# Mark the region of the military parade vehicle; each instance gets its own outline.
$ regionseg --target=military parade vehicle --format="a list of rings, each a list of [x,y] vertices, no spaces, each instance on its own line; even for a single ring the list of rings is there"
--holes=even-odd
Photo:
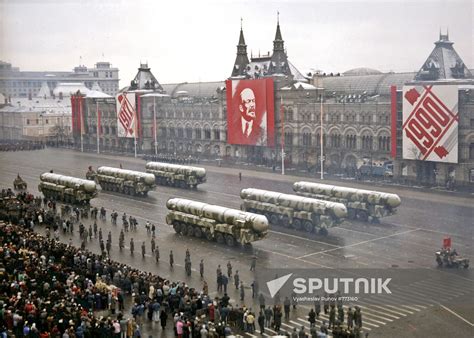
[[[147,172],[155,175],[156,180],[156,184],[173,186],[183,188],[196,188],[198,184],[206,182],[206,171],[204,168],[189,166],[158,162],[148,162],[146,165],[146,170]]]
[[[246,211],[265,215],[269,220],[271,225],[281,225],[287,227],[291,227],[297,230],[304,230],[308,232],[312,232],[316,229],[323,235],[327,235],[329,228],[339,225],[347,215],[347,209],[343,204],[329,201],[320,200],[276,192],[250,188],[242,189],[240,195],[243,200],[242,209]]]
[[[5,196],[0,198],[0,220],[7,221],[17,224],[20,218],[23,217],[24,211],[22,207],[22,203],[14,196]]]
[[[21,178],[19,174],[18,174],[13,183],[14,189],[17,190],[26,190],[27,188],[27,183]]]
[[[97,169],[97,173],[95,176],[95,181],[100,185],[103,190],[123,193],[128,195],[137,196],[141,195],[146,196],[149,191],[155,188],[155,176],[152,174],[142,172],[123,169],[103,166]]]
[[[88,204],[92,198],[97,197],[97,187],[94,181],[52,173],[44,173],[40,175],[40,183],[37,189],[46,197],[54,200],[58,200],[67,203],[71,203]]]
[[[169,211],[166,217],[166,223],[173,226],[174,230],[178,233],[199,238],[205,238],[210,241],[214,240],[221,244],[225,243],[229,246],[233,246],[237,243],[245,245],[264,238],[266,236],[268,227],[268,221],[265,216],[224,207],[181,198],[172,198],[167,201],[166,205]]]
[[[300,181],[293,184],[293,190],[299,195],[307,197],[341,203],[347,207],[348,215],[348,219],[358,219],[365,222],[369,221],[378,222],[380,218],[392,215],[396,213],[396,208],[401,204],[401,200],[399,196],[395,194],[344,187]]]
[[[439,267],[459,268],[463,268],[467,269],[469,266],[469,259],[461,256],[454,250],[449,249],[451,248],[443,248],[435,253],[437,263]]]

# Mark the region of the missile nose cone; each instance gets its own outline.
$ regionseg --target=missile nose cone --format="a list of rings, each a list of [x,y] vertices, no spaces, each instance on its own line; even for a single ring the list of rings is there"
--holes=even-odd
[[[387,201],[388,205],[393,208],[397,207],[401,204],[401,200],[399,196],[395,194],[389,194]]]
[[[343,218],[347,217],[347,210],[346,206],[340,203],[335,203],[335,205],[333,208],[334,215],[339,218]]]

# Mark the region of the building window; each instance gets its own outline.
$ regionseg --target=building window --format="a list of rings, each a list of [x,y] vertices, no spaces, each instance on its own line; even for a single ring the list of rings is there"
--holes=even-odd
[[[469,148],[469,159],[474,159],[474,143],[470,143]]]
[[[288,131],[284,133],[284,142],[285,146],[290,147],[292,147],[293,143],[293,133],[290,131]]]
[[[305,132],[304,134],[303,132],[303,146],[308,147],[310,147],[312,143],[312,138],[310,133],[309,132]]]
[[[30,125],[30,120],[28,119],[26,119],[26,124],[29,125]]]
[[[184,132],[182,128],[178,128],[178,136],[179,138],[183,138],[184,136]]]
[[[186,138],[191,139],[192,139],[192,129],[190,128],[186,128]]]
[[[214,129],[214,139],[216,140],[220,140],[220,130],[218,129]]]
[[[346,135],[346,141],[345,139],[346,148],[349,149],[355,149],[356,147],[356,135]]]
[[[341,143],[341,135],[337,134],[332,134],[330,137],[331,147],[334,148],[339,148]]]
[[[365,135],[363,136],[362,137],[362,149],[365,150],[372,150],[373,148],[373,136]]]
[[[205,139],[209,140],[210,138],[211,140],[211,130],[207,127],[205,127],[204,132]]]
[[[202,137],[201,129],[196,129],[196,139],[201,139]]]

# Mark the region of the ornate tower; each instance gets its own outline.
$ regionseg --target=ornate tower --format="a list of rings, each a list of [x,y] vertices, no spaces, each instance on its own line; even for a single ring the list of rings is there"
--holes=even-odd
[[[241,22],[241,27],[239,39],[239,42],[237,46],[237,54],[232,73],[231,77],[235,77],[244,76],[246,75],[246,69],[249,63],[248,55],[247,54],[247,46],[245,43],[244,35],[243,33],[242,24]],[[242,18],[241,21],[242,23]]]

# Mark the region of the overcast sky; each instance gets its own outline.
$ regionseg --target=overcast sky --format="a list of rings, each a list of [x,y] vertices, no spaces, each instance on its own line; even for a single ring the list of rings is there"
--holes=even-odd
[[[444,32],[448,27],[450,40],[455,42],[454,47],[469,68],[474,68],[474,26],[473,21],[474,9],[473,0],[426,1],[422,0],[390,1],[334,1],[306,0],[282,1],[178,0],[172,1],[150,0],[102,0],[98,1],[80,0],[0,0],[0,60],[9,62],[23,70],[70,70],[80,63],[92,68],[97,61],[109,61],[120,70],[121,86],[127,85],[133,78],[141,61],[148,63],[160,83],[206,81],[220,81],[229,76],[235,59],[241,21],[241,16],[249,54],[265,53],[272,50],[276,30],[277,14],[279,10],[281,31],[290,61],[303,72],[312,69],[319,69],[325,72],[342,72],[359,66],[398,72],[418,70],[433,48],[433,42],[438,39],[440,27]]]

